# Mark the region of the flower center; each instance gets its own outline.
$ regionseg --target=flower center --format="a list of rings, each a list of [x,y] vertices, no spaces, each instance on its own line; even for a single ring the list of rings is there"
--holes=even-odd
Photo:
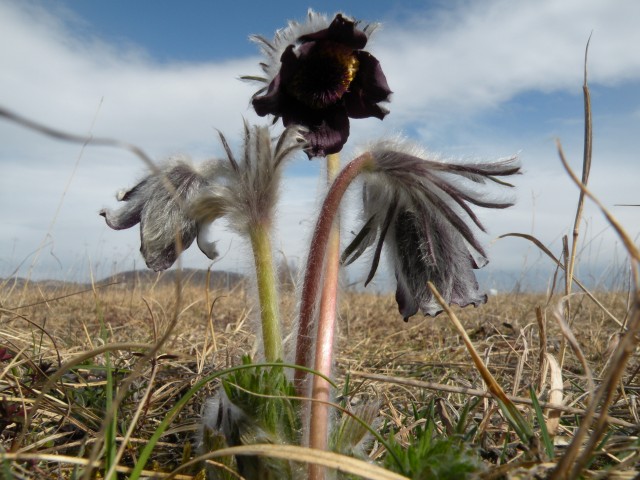
[[[327,41],[316,43],[308,52],[300,56],[296,72],[287,88],[290,94],[306,105],[314,109],[321,109],[332,105],[339,101],[348,90],[351,83],[355,77],[358,69],[359,63],[352,49],[338,43]]]

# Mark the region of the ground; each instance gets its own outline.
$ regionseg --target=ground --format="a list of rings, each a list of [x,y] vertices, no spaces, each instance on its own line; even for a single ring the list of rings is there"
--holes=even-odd
[[[245,353],[259,359],[254,335],[257,315],[252,293],[240,283],[231,289],[205,287],[194,281],[179,289],[176,283],[115,284],[103,286],[25,284],[5,281],[0,292],[0,386],[1,396],[0,444],[5,460],[3,473],[6,478],[79,478],[95,443],[113,446],[93,454],[103,463],[117,450],[128,428],[134,424],[117,465],[124,476],[134,466],[149,439],[183,397],[199,380],[239,363]],[[335,370],[336,402],[357,413],[366,405],[374,405],[373,423],[383,437],[391,436],[406,450],[418,437],[421,426],[430,425],[429,436],[447,438],[459,437],[481,462],[475,474],[488,478],[545,478],[561,459],[595,400],[589,394],[589,374],[596,387],[605,385],[618,358],[621,324],[630,325],[634,320],[633,297],[626,292],[589,292],[601,305],[582,292],[563,304],[561,295],[508,293],[490,297],[487,305],[454,310],[481,359],[535,435],[527,446],[489,391],[486,381],[446,312],[434,318],[417,316],[404,323],[392,297],[344,291],[340,305],[340,333]],[[640,387],[640,356],[633,348],[624,362],[616,364],[621,375],[611,391],[608,428],[591,455],[587,477],[632,478],[640,471],[637,398]],[[155,470],[159,478],[196,455],[203,403],[221,387],[218,379],[205,383],[178,412],[156,444],[144,470]],[[562,386],[561,396],[554,399],[565,406],[555,433],[552,419],[559,411],[531,407],[531,388],[540,402],[548,401],[553,373]],[[282,313],[286,332],[294,332],[295,296],[285,292]],[[385,466],[385,448],[376,440],[367,443],[363,455]],[[125,393],[115,422],[104,422],[115,394]],[[575,336],[574,346],[560,330],[557,317],[568,318],[566,330]],[[199,471],[197,466],[180,473],[177,478],[191,478]],[[561,367],[544,374],[550,355]],[[149,348],[169,333],[157,352],[149,355]],[[546,415],[542,426],[535,411]]]

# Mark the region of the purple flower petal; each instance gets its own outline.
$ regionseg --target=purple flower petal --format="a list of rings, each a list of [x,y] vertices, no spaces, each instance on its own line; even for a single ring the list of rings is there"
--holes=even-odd
[[[280,68],[272,77],[265,91],[263,86],[251,101],[258,116],[273,115],[282,119],[285,126],[299,124],[309,131],[304,135],[309,144],[308,156],[323,156],[340,151],[348,139],[349,131],[349,118],[385,117],[388,111],[376,103],[387,100],[391,92],[378,61],[370,54],[361,50],[367,44],[368,34],[356,27],[356,23],[338,14],[327,28],[298,37],[297,42],[287,45],[280,56]],[[268,57],[275,63],[274,55],[269,52]],[[263,41],[264,45],[271,46],[270,42]],[[275,38],[282,38],[282,34],[277,34]]]
[[[309,144],[308,148],[305,151],[310,158],[317,157],[323,157],[340,151],[348,139],[350,127],[348,118],[345,111],[341,108],[331,109],[331,114],[326,114],[319,124],[314,123],[307,126],[308,130],[304,135]],[[285,127],[300,122],[292,121],[289,123],[285,122]]]
[[[359,61],[358,73],[351,84],[349,92],[344,97],[345,104],[349,117],[354,118],[367,118],[373,116],[382,120],[388,112],[388,110],[378,105],[377,102],[388,101],[389,97],[392,92],[389,87],[385,76],[378,60],[373,56],[367,52],[357,52],[356,54]]]
[[[299,42],[326,41],[331,41],[345,45],[355,50],[359,50],[365,47],[368,39],[364,32],[356,28],[354,22],[346,19],[338,13],[328,28],[320,31],[298,37]]]
[[[280,74],[278,74],[270,84],[265,95],[257,96],[252,99],[252,104],[257,114],[262,117],[271,114],[277,116],[282,116],[282,105],[283,101],[280,86]]]

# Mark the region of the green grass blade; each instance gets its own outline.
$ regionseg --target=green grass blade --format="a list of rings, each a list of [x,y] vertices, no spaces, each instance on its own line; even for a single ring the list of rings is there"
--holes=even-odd
[[[533,405],[536,416],[540,429],[544,446],[547,456],[550,460],[554,458],[554,445],[550,435],[549,434],[544,416],[538,400],[534,390],[531,386],[530,388],[530,395]]]

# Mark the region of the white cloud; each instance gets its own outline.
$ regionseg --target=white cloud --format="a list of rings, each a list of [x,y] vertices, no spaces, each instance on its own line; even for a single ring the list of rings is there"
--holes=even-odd
[[[555,241],[570,228],[577,191],[571,186],[557,161],[552,137],[518,135],[477,125],[485,111],[494,111],[518,93],[578,90],[582,80],[584,46],[590,31],[594,31],[590,55],[590,77],[593,84],[617,85],[640,78],[640,59],[635,50],[640,34],[635,22],[640,16],[639,2],[555,1],[534,2],[496,0],[485,2],[459,2],[427,19],[418,16],[407,25],[388,24],[372,41],[373,52],[381,61],[394,93],[391,115],[383,123],[375,119],[352,123],[352,143],[409,127],[420,140],[466,138],[466,146],[452,145],[452,153],[505,156],[521,149],[526,174],[517,180],[520,200],[518,206],[499,215],[483,214],[492,236],[509,231],[530,231],[535,214],[535,234],[547,241]],[[97,38],[83,37],[82,43],[68,30],[69,15],[63,19],[31,4],[0,1],[0,104],[29,117],[67,131],[113,137],[137,144],[157,159],[178,152],[189,152],[196,161],[221,152],[214,128],[221,128],[235,144],[243,116],[251,120],[258,118],[247,106],[254,87],[237,80],[238,75],[257,72],[258,57],[199,64],[156,63],[140,46],[114,47]],[[0,275],[6,275],[47,237],[62,267],[49,252],[42,255],[39,265],[59,275],[75,268],[86,275],[87,257],[109,274],[115,260],[118,268],[140,267],[137,230],[112,232],[96,214],[100,207],[114,204],[113,194],[120,188],[132,185],[145,169],[128,151],[64,144],[0,121],[0,164],[5,172],[0,179],[1,220],[0,247],[7,253],[0,264]],[[318,166],[310,162],[309,175],[289,182],[283,195],[276,245],[292,258],[304,258],[304,242],[315,217],[309,210],[316,202]],[[618,141],[597,143],[597,159],[611,162],[594,167],[594,189],[611,202],[639,202],[632,197],[640,171],[632,149],[635,138],[630,138],[628,147]],[[222,251],[233,245],[220,264],[221,268],[250,268],[238,240],[214,227],[213,238],[219,238]],[[524,249],[514,241],[501,241],[492,247],[495,265],[512,267]],[[570,159],[580,158],[580,124],[565,141]],[[207,265],[195,247],[185,257],[186,266]],[[631,225],[638,225],[638,209],[618,212]],[[606,138],[619,139],[640,120],[636,112],[635,121]],[[597,212],[589,210],[595,232],[605,225]],[[625,166],[627,176],[605,167],[614,163]],[[62,206],[52,231],[47,232],[60,202]],[[79,157],[79,167],[69,188],[65,189]]]
[[[35,8],[20,9],[18,4],[1,4],[3,46],[0,50],[0,63],[5,66],[0,73],[2,92],[12,92],[2,98],[3,105],[45,123],[76,132],[87,132],[95,116],[94,134],[102,136],[110,136],[140,144],[153,152],[161,152],[189,144],[199,145],[214,136],[214,126],[238,125],[232,131],[240,130],[242,115],[252,118],[248,100],[254,88],[236,79],[239,75],[256,70],[257,57],[214,64],[183,64],[159,65],[142,55],[112,48],[96,40],[80,43],[47,13]]]
[[[544,91],[573,88],[582,82],[584,51],[588,37],[593,32],[589,63],[591,81],[613,84],[640,77],[640,59],[634,46],[640,44],[640,33],[636,21],[640,16],[640,3],[628,0],[610,2],[573,0],[559,2],[550,0],[537,2],[498,0],[489,2],[458,2],[455,10],[444,10],[429,18],[416,16],[411,25],[388,25],[375,42],[376,54],[384,65],[390,84],[396,93],[393,100],[394,116],[402,116],[403,121],[432,115],[441,116],[452,109],[455,115],[483,108],[491,108],[521,92],[531,90]]]

